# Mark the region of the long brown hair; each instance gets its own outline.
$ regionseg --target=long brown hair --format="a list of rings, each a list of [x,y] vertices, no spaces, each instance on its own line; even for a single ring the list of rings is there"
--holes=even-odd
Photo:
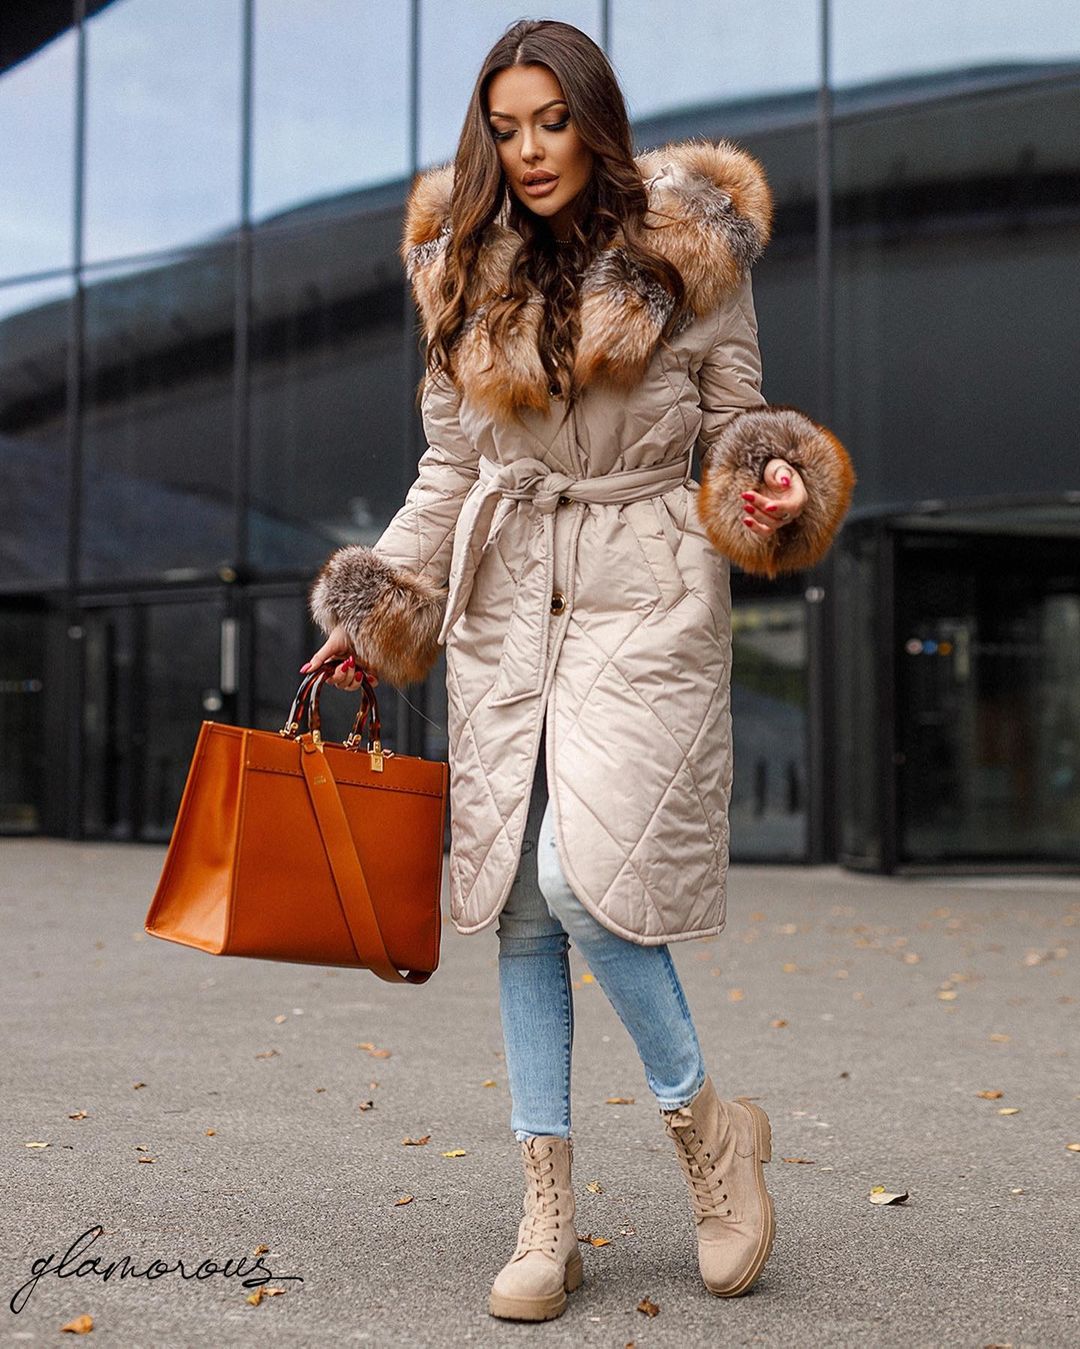
[[[427,369],[453,373],[452,348],[477,299],[471,287],[485,229],[498,217],[523,237],[509,269],[509,294],[491,299],[480,321],[486,321],[492,352],[536,291],[546,298],[540,327],[539,356],[548,375],[572,401],[572,357],[578,334],[578,291],[588,260],[618,236],[631,270],[644,284],[657,283],[674,298],[662,335],[666,337],[685,312],[685,289],[678,269],[648,246],[645,219],[649,199],[633,155],[632,133],[622,91],[603,50],[577,27],[557,20],[520,20],[511,25],[491,48],[476,79],[456,151],[441,309],[428,342]],[[593,152],[593,172],[576,207],[570,243],[558,245],[547,221],[524,207],[507,185],[488,119],[488,87],[494,75],[510,66],[540,63],[550,69],[560,84],[579,138]]]

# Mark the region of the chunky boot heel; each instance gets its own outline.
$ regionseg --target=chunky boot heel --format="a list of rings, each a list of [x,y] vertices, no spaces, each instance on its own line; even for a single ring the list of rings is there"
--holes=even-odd
[[[764,1110],[744,1097],[722,1102],[717,1096],[709,1076],[690,1104],[677,1110],[661,1112],[689,1188],[697,1230],[699,1269],[707,1289],[716,1296],[737,1296],[747,1291],[756,1281],[772,1249],[775,1233],[774,1206],[765,1186],[762,1163],[771,1160],[771,1126]]]
[[[541,1321],[559,1316],[566,1309],[566,1293],[578,1289],[583,1281],[583,1264],[574,1222],[576,1209],[571,1180],[572,1140],[556,1136],[538,1136],[522,1140],[521,1147],[527,1185],[515,1253],[495,1278],[489,1297],[489,1314],[505,1319]]]

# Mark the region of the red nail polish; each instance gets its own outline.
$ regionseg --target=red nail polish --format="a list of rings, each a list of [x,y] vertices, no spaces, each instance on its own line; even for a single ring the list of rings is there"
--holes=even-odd
[[[790,485],[791,480],[789,476],[782,476],[780,479],[781,484],[786,487]]]

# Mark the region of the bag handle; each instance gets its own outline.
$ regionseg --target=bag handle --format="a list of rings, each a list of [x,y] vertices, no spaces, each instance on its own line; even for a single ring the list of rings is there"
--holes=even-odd
[[[317,822],[327,854],[340,906],[359,960],[386,982],[425,983],[432,973],[412,971],[403,976],[390,960],[341,799],[339,789],[321,744],[310,735],[300,737],[302,768]]]

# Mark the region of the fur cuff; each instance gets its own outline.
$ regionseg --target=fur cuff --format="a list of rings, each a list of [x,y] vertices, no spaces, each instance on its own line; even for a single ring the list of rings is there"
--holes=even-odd
[[[747,572],[774,578],[776,574],[812,567],[825,556],[850,505],[856,476],[845,448],[831,432],[792,406],[772,406],[742,411],[731,420],[705,458],[698,500],[699,517],[712,544]],[[762,475],[767,462],[774,457],[788,461],[802,476],[808,498],[798,518],[767,536],[758,536],[741,523],[744,513],[740,492],[762,489]]]
[[[408,570],[389,563],[369,546],[347,545],[332,553],[319,571],[309,593],[309,609],[314,620],[327,636],[339,623],[344,627],[350,647],[360,664],[394,686],[423,681],[439,656],[438,638],[448,594]]]

